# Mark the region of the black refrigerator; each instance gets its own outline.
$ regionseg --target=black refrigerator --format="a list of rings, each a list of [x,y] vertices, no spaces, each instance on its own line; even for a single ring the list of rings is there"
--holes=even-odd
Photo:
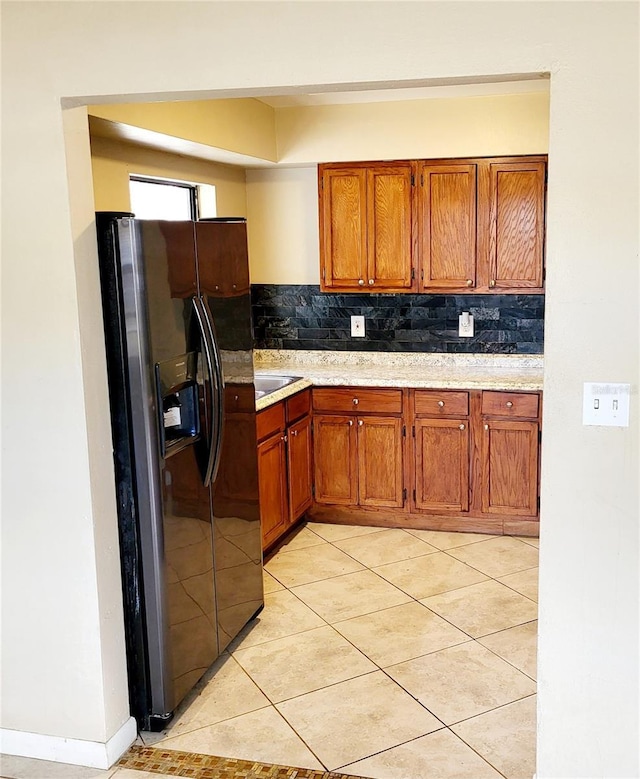
[[[99,212],[96,216],[108,372],[125,614],[125,628],[131,710],[141,729],[159,730],[171,720],[176,707],[240,630],[263,608],[263,592],[250,296],[245,219],[168,222],[137,220],[130,214]]]

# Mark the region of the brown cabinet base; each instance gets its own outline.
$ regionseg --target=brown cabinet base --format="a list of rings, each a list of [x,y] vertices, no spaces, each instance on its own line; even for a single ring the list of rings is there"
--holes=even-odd
[[[330,507],[314,504],[305,517],[310,520],[330,524],[365,525],[377,527],[456,532],[483,533],[497,535],[512,535],[530,537],[539,537],[539,519],[523,519],[519,517],[498,516],[494,517],[465,515],[459,516],[428,515],[423,513],[415,514],[398,511],[344,507]]]

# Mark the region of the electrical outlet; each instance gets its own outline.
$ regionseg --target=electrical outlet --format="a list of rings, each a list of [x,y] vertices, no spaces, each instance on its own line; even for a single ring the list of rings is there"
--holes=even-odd
[[[468,312],[462,312],[459,316],[459,337],[473,337],[474,333],[474,319],[472,315]]]
[[[584,383],[583,408],[583,425],[629,427],[629,420],[630,384],[610,383]]]
[[[365,320],[364,316],[351,316],[351,337],[365,337]]]

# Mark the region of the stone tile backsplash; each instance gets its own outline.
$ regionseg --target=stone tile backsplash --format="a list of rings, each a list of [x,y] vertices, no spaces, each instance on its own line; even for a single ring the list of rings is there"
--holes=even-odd
[[[501,295],[357,294],[321,293],[318,285],[256,285],[251,288],[255,347],[260,348],[326,350],[464,353],[543,354],[544,295]],[[471,338],[458,337],[458,315],[468,310],[474,317],[475,335]],[[350,319],[351,315],[365,315],[365,338],[352,338],[350,334]]]

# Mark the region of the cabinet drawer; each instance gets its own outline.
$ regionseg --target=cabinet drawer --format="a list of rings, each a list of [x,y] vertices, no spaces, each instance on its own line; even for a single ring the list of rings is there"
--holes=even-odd
[[[463,416],[468,416],[469,397],[467,392],[428,390],[415,390],[415,413],[419,416],[446,416],[450,415]]]
[[[539,407],[539,396],[535,394],[504,392],[482,391],[482,414],[505,417],[528,418],[537,418]]]
[[[380,413],[393,414],[402,412],[402,389],[371,389],[355,388],[345,389],[321,388],[313,390],[313,407],[315,411],[346,413]]]
[[[255,390],[253,384],[227,384],[224,391],[225,395],[225,409],[227,413],[242,412],[255,412]]]
[[[287,425],[306,415],[310,412],[311,400],[311,393],[308,389],[300,392],[292,396],[286,400],[286,417]]]
[[[283,402],[279,402],[259,412],[256,417],[257,437],[259,441],[274,433],[284,429],[285,425],[285,411]]]

